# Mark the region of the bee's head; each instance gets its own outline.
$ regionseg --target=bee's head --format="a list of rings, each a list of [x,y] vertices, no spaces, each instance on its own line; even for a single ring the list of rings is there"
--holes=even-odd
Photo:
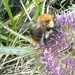
[[[44,15],[40,15],[37,20],[37,22],[41,24],[46,23],[47,23],[47,26],[52,27],[54,27],[54,23],[53,18],[50,14],[42,14]]]

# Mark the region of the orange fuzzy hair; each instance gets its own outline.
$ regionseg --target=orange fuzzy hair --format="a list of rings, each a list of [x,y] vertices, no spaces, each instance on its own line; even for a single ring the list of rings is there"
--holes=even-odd
[[[39,45],[41,43],[38,42],[34,39],[32,38],[34,37],[30,36],[30,42],[35,46]]]
[[[40,24],[41,23],[48,21],[53,21],[53,17],[49,14],[42,14],[44,15],[40,15],[37,20]]]
[[[40,15],[37,19],[37,22],[41,24],[44,22],[48,21],[52,22],[53,25],[53,17],[49,14],[42,14],[44,15]],[[30,36],[30,42],[35,46],[40,44],[40,42],[36,41],[32,36],[31,34]]]

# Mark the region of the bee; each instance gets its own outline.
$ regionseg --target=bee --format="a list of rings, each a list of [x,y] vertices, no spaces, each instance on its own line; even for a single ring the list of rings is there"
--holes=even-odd
[[[33,25],[31,26],[30,31],[30,41],[34,46],[42,44],[45,44],[45,40],[48,38],[50,34],[53,34],[51,33],[55,30],[54,21],[53,17],[49,14],[43,14],[39,16],[38,15],[37,22]]]

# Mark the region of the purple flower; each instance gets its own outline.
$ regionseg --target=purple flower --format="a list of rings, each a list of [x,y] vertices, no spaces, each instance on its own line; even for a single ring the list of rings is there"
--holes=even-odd
[[[42,50],[43,48],[42,54],[40,56],[41,60],[45,65],[45,71],[50,73],[50,75],[75,75],[75,12],[71,11],[71,12],[67,10],[66,12],[64,11],[63,10],[60,14],[56,14],[55,17],[54,22],[55,20],[55,27],[57,28],[58,32],[59,33],[53,32],[55,33],[50,34],[49,38],[46,40],[47,44],[48,45],[39,46]]]

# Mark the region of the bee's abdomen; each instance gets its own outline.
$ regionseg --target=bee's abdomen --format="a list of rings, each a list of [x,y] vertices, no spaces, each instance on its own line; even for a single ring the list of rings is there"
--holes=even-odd
[[[41,43],[42,33],[43,35],[42,29],[39,28],[37,29],[32,30],[34,29],[30,29],[30,37],[32,41],[33,44],[35,42],[39,44]]]

